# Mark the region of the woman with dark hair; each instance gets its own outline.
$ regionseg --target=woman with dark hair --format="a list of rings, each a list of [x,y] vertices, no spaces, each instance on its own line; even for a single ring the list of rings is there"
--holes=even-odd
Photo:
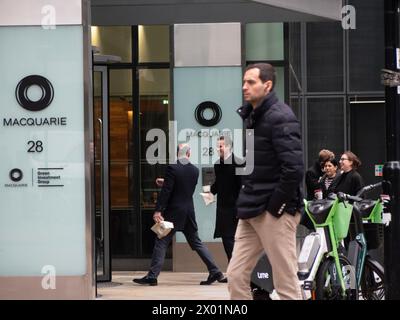
[[[327,160],[331,160],[335,158],[334,154],[331,150],[323,149],[319,152],[317,161],[306,171],[305,176],[305,180],[307,195],[306,194],[307,200],[313,200],[315,196],[315,191],[320,188],[319,181],[324,174],[323,170],[324,164]]]
[[[338,163],[336,159],[331,159],[333,160],[327,160],[324,164],[324,170],[325,174],[321,177],[320,182],[321,189],[323,197],[324,198],[325,198],[331,193],[333,193],[338,182],[341,174],[337,172],[338,168]]]
[[[339,162],[342,173],[338,180],[336,185],[334,189],[336,193],[341,192],[355,196],[359,190],[365,185],[361,176],[357,171],[357,170],[361,164],[360,160],[353,152],[349,151],[345,151],[342,155]]]

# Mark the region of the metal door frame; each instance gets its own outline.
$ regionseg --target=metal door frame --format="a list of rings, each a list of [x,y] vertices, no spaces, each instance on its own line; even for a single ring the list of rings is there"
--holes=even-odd
[[[100,126],[102,127],[102,131],[100,145],[102,158],[100,159],[101,163],[101,187],[102,203],[101,207],[102,223],[101,235],[103,240],[104,260],[104,270],[103,275],[97,277],[97,262],[96,265],[96,282],[100,282],[111,281],[111,265],[110,242],[110,232],[109,227],[110,215],[110,211],[109,164],[109,116],[108,112],[109,106],[108,74],[108,70],[107,66],[93,66],[93,72],[100,72],[102,76],[102,118],[95,120],[100,122]]]

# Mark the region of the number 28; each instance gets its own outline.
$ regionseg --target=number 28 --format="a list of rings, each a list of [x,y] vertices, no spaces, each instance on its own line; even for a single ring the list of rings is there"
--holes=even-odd
[[[39,153],[43,151],[43,142],[40,140],[36,141],[28,141],[28,147],[29,147],[27,152],[30,153]]]

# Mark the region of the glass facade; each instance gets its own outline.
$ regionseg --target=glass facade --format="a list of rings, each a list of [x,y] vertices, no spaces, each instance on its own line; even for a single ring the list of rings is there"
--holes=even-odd
[[[135,151],[132,143],[133,127],[132,76],[132,71],[128,69],[114,70],[109,71],[110,92],[109,93],[109,117],[110,163],[110,202],[111,210],[110,223],[111,251],[114,257],[131,256],[135,242],[134,233],[135,219],[132,215],[133,201],[133,195],[136,191],[133,176],[134,164],[132,157]]]
[[[168,131],[171,120],[176,122],[179,142],[188,141],[192,147],[192,161],[201,171],[194,198],[200,236],[204,242],[216,242],[213,236],[216,209],[214,204],[206,207],[199,194],[209,181],[207,175],[217,159],[216,138],[223,130],[233,132],[235,153],[241,155],[243,136],[234,131],[243,129],[241,120],[235,111],[243,102],[241,89],[243,69],[251,63],[268,62],[275,66],[277,74],[276,92],[280,99],[290,105],[301,122],[306,165],[311,165],[320,149],[327,148],[339,155],[348,148],[359,155],[363,163],[360,172],[367,183],[378,182],[373,172],[376,165],[385,163],[385,110],[384,91],[379,78],[380,70],[384,64],[384,40],[383,1],[347,0],[343,3],[357,7],[357,30],[344,30],[339,22],[316,23],[192,23],[169,25],[92,26],[92,41],[97,56],[109,57],[96,62],[102,73],[93,72],[93,110],[88,111],[87,89],[89,81],[87,77],[89,54],[82,57],[87,45],[85,15],[79,15],[75,22],[48,31],[42,27],[0,27],[0,104],[3,108],[3,126],[0,131],[0,146],[6,156],[2,161],[3,173],[0,196],[0,276],[43,276],[43,266],[53,266],[58,276],[77,276],[84,279],[91,267],[89,234],[90,204],[85,197],[91,190],[94,195],[96,225],[103,217],[104,202],[108,202],[110,242],[99,245],[108,245],[115,269],[144,270],[151,255],[155,236],[150,230],[153,214],[160,189],[154,183],[156,178],[164,176],[165,164],[150,164],[147,152],[153,141],[146,140],[150,130],[159,129],[166,134],[165,155],[162,160],[168,161]],[[45,88],[34,84],[18,95],[19,81],[27,76],[41,74],[52,91],[49,107],[39,113],[26,112],[20,98],[36,103],[45,96]],[[202,127],[195,115],[195,108],[204,101],[216,103],[222,112],[221,121],[212,127]],[[42,120],[46,117],[67,119],[68,126],[49,127],[13,125],[19,119]],[[91,173],[86,169],[92,155],[85,141],[94,135],[94,164]],[[108,262],[105,254],[97,260],[98,274],[104,273]],[[85,125],[90,124],[87,115],[93,116],[93,132],[88,135]],[[95,228],[95,239],[104,239],[104,230]],[[107,179],[104,184],[103,160],[107,161]],[[183,235],[178,233],[176,240],[179,244],[185,242]],[[214,114],[208,109],[203,116],[209,120]],[[106,132],[102,131],[102,118],[107,120]],[[97,182],[92,190],[88,176]],[[68,111],[63,114],[57,112],[61,108]],[[108,198],[103,195],[105,184]],[[170,249],[166,258],[172,258]],[[108,146],[103,150],[103,140]]]
[[[165,132],[168,141],[169,120],[176,120],[179,142],[187,138],[182,129],[191,128],[198,131],[206,129],[229,130],[239,142],[234,145],[236,154],[242,155],[242,121],[235,111],[242,103],[242,74],[244,57],[249,64],[255,60],[274,63],[277,73],[276,90],[280,99],[285,100],[286,71],[284,52],[284,24],[253,24],[225,23],[220,24],[198,24],[165,26],[93,27],[93,45],[97,45],[101,54],[121,57],[120,62],[107,65],[109,76],[109,130],[108,134],[110,154],[110,243],[114,269],[135,269],[137,265],[132,259],[150,258],[154,242],[154,236],[150,229],[153,223],[152,216],[160,189],[155,184],[155,178],[164,176],[165,164],[150,164],[146,155],[147,150],[155,142],[146,140],[148,131],[157,128]],[[197,219],[201,240],[214,243],[215,204],[206,207],[200,195],[204,175],[217,159],[216,136],[207,140],[191,138],[192,148],[192,162],[200,168],[200,177],[194,197]],[[222,120],[215,127],[207,128],[201,127],[196,121],[194,112],[197,106],[205,100],[217,102],[222,111]],[[174,35],[174,47],[170,47],[170,29]],[[176,238],[177,242],[185,242],[184,236],[178,233]],[[242,56],[242,41],[246,44],[246,56]],[[174,57],[174,70],[170,70],[170,57]],[[99,88],[95,88],[95,101],[100,92]],[[242,28],[247,32],[242,40]],[[205,117],[212,116],[205,111]],[[121,43],[113,43],[116,38]],[[166,145],[167,159],[169,149]],[[167,258],[172,256],[168,250]],[[121,264],[122,260],[131,262]],[[173,87],[169,84],[173,78]],[[147,268],[140,265],[139,269]]]
[[[245,37],[246,41],[245,52],[246,63],[247,65],[252,63],[263,62],[272,64],[275,68],[276,72],[276,81],[274,90],[275,90],[280,100],[287,102],[285,85],[286,77],[284,47],[284,23],[250,23],[245,25]]]
[[[344,124],[344,102],[343,98],[307,98],[308,133],[307,136],[309,165],[311,166],[314,162],[320,150],[326,148],[325,146],[329,146],[329,150],[333,151],[338,157],[344,150],[344,137],[345,133]]]
[[[349,53],[349,92],[355,92],[372,91],[379,92],[384,91],[379,75],[384,65],[384,50],[380,50],[385,47],[384,38],[384,21],[383,17],[384,5],[384,1],[372,1],[352,0],[348,2],[357,8],[357,16],[356,25],[357,29],[348,33]],[[367,54],[368,58],[362,58]],[[383,14],[376,14],[379,12]]]
[[[116,56],[121,58],[121,62],[132,62],[132,41],[131,26],[93,26],[92,29],[92,45],[97,47],[100,54],[105,55],[111,55]]]
[[[139,63],[150,63],[165,62],[169,62],[170,60],[169,26],[138,26],[138,32],[139,54]]]
[[[296,108],[302,122],[306,162],[308,166],[312,165],[320,149],[332,149],[338,157],[344,150],[351,150],[360,157],[363,164],[360,168],[366,183],[376,183],[379,178],[374,176],[374,164],[385,162],[386,157],[384,148],[385,134],[383,127],[385,110],[384,103],[384,88],[380,83],[380,69],[385,65],[384,56],[384,22],[382,18],[384,14],[384,5],[382,1],[348,0],[347,4],[355,6],[357,10],[356,29],[343,30],[340,22],[306,23],[289,23],[289,31],[288,48],[290,68],[290,99]],[[370,124],[372,129],[376,123],[380,123],[380,127],[375,129],[376,137],[368,140],[370,144],[370,150],[376,150],[374,156],[365,150],[365,138],[360,134],[362,126],[359,120],[361,116],[361,110],[370,117],[378,121]]]
[[[336,23],[308,23],[306,36],[307,40],[307,52],[306,56],[307,60],[307,92],[344,92],[344,66],[343,37],[343,30],[340,23]]]
[[[158,127],[164,130],[168,129],[170,90],[170,80],[169,61],[170,53],[169,26],[128,26],[124,27],[92,27],[92,44],[97,45],[99,52],[96,56],[111,55],[121,59],[113,59],[113,63],[105,65],[108,70],[108,125],[109,129],[103,138],[109,141],[110,238],[111,253],[114,269],[135,269],[133,259],[147,258],[151,255],[154,237],[150,230],[152,223],[152,215],[158,191],[154,183],[156,177],[164,175],[164,166],[150,166],[146,161],[146,132],[152,128]],[[94,99],[96,103],[101,90],[95,86]],[[97,200],[100,196],[100,191],[96,190]],[[101,177],[97,177],[97,182],[101,181]]]
[[[152,252],[154,241],[153,234],[149,231],[154,222],[152,218],[160,189],[155,183],[156,178],[164,176],[165,169],[165,165],[161,164],[152,165],[147,161],[149,160],[146,156],[147,150],[154,141],[147,141],[146,137],[149,131],[156,128],[161,130],[168,136],[170,89],[170,73],[169,69],[140,69],[139,74],[140,126],[140,136],[141,140],[140,147],[141,192],[140,193],[140,207],[142,226],[142,252],[148,255]],[[165,147],[166,154],[163,160],[165,164],[168,156],[168,143]]]
[[[251,23],[246,25],[246,59],[249,61],[265,61],[284,60],[284,32],[283,23]]]

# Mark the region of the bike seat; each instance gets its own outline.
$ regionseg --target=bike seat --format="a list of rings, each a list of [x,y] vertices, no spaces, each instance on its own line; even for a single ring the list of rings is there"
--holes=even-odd
[[[356,202],[353,204],[353,208],[359,212],[361,213],[362,218],[368,218],[370,215],[376,203],[376,200],[375,200],[366,199],[359,202]]]
[[[334,200],[326,199],[322,199],[320,200],[316,200],[308,202],[308,211],[310,212],[314,219],[317,224],[321,224],[325,222],[329,214],[331,208],[334,202]]]

